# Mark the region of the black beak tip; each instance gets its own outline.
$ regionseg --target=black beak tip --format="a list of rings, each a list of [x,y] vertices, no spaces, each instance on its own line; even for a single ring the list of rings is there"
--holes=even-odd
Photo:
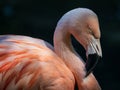
[[[99,60],[100,58],[101,60],[101,56],[100,56],[97,54],[89,54],[88,56],[88,60],[86,62],[86,67],[85,65],[86,69],[86,77],[91,73],[97,64]]]

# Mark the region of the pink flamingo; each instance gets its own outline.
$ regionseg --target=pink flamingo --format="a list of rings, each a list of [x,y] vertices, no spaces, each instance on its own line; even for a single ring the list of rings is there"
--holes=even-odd
[[[0,38],[0,90],[74,90],[75,84],[77,84],[79,90],[101,90],[101,89],[97,81],[92,73],[93,70],[99,58],[102,54],[100,43],[100,34],[99,25],[98,21],[97,16],[94,12],[88,9],[84,8],[77,8],[66,13],[59,21],[55,30],[54,37],[54,48],[48,43],[45,41],[40,39],[36,39],[31,37],[16,35],[1,35]],[[70,36],[73,35],[78,42],[84,47],[86,51],[86,55],[88,60],[86,61],[87,63],[85,64],[80,56],[75,51],[72,45]]]

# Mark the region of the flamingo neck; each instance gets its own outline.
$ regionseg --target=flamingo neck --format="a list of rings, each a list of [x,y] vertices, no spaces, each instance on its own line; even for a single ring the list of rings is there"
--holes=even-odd
[[[68,30],[65,29],[60,27],[61,28],[57,27],[59,28],[56,28],[54,35],[54,49],[56,53],[65,63],[69,69],[70,69],[74,76],[78,85],[79,89],[80,90],[82,86],[81,84],[83,81],[85,74],[85,69],[84,71],[85,67],[84,69],[85,66],[81,58],[80,57],[75,51],[72,45],[71,40],[71,35]]]

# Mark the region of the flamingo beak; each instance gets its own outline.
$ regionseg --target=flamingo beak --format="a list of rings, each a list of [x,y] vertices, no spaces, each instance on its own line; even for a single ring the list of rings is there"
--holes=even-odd
[[[87,70],[86,75],[87,77],[93,70],[102,56],[102,52],[101,48],[100,41],[99,39],[92,39],[92,40],[89,45],[88,45],[86,54],[87,56],[86,67],[85,65],[86,68],[86,72]]]

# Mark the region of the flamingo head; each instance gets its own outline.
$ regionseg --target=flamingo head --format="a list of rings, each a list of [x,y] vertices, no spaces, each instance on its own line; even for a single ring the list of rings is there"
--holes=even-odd
[[[88,9],[83,8],[79,8],[77,9],[76,9],[70,12],[71,14],[72,12],[71,16],[70,20],[71,20],[69,24],[72,24],[69,26],[73,26],[70,29],[71,34],[75,37],[80,44],[85,48],[86,52],[87,61],[86,62],[86,72],[87,70],[86,76],[88,76],[92,71],[96,65],[100,58],[101,56],[102,58],[102,52],[100,42],[100,36],[101,38],[99,24],[97,16],[94,12]],[[71,18],[74,17],[73,19]],[[68,14],[69,16],[69,13]]]

